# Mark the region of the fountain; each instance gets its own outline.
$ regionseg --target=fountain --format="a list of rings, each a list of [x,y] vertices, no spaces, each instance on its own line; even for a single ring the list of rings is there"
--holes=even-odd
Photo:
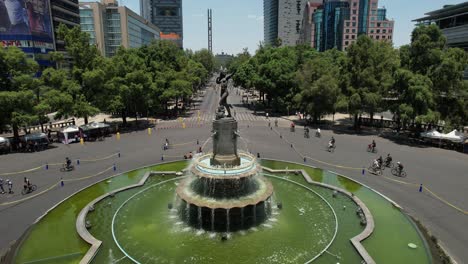
[[[176,191],[178,199],[178,206],[181,220],[193,228],[216,232],[231,232],[250,228],[263,223],[271,213],[273,188],[271,183],[260,175],[261,169],[254,156],[244,152],[239,152],[237,148],[237,140],[239,136],[237,130],[237,121],[230,114],[229,106],[226,102],[228,93],[227,86],[223,80],[221,92],[220,106],[213,122],[212,138],[213,142],[213,152],[195,158],[190,171],[192,175],[180,183]]]

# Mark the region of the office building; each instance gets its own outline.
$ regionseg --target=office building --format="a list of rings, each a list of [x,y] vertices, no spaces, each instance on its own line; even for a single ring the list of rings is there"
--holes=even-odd
[[[316,10],[323,4],[323,0],[313,0],[307,2],[303,12],[304,14],[302,19],[301,32],[299,38],[299,43],[304,44],[310,46],[312,46],[315,41],[315,33],[316,29],[314,21],[313,16]]]
[[[49,0],[38,0],[34,1],[0,1],[0,47],[16,46],[20,48],[30,57],[36,60],[41,68],[55,65],[50,59],[49,51],[55,51],[53,28],[50,4]]]
[[[161,39],[174,41],[179,47],[183,48],[183,23],[182,0],[140,0],[140,5],[141,15],[146,19],[150,21],[155,25],[161,30]]]
[[[76,26],[80,26],[80,22],[79,7],[78,0],[50,0],[52,18],[55,38],[55,47],[57,51],[65,52],[65,44],[63,40],[59,38],[58,39],[57,30],[60,24],[63,24],[70,28]]]
[[[437,10],[426,13],[425,17],[412,20],[420,24],[436,24],[442,31],[442,32],[447,39],[447,47],[458,47],[468,51],[468,1],[460,4],[454,5],[446,5],[442,8]]]
[[[305,9],[304,16],[305,21],[303,23],[304,27],[301,33],[300,43],[308,44],[320,51],[336,48],[340,50],[344,50],[357,40],[358,36],[364,34],[375,40],[392,42],[394,21],[386,18],[386,8],[378,8],[378,0],[325,0],[323,4],[317,7],[317,1],[309,1]]]
[[[303,11],[307,2],[306,0],[264,0],[263,4],[264,12],[264,42],[268,45],[274,45],[279,38],[281,45],[292,46],[297,44],[299,40],[303,15]]]
[[[124,6],[119,6],[116,0],[105,0],[101,2],[86,2],[80,3],[81,29],[90,35],[90,44],[96,45],[102,55],[109,57],[114,55],[120,46],[127,48],[136,48],[149,44],[153,41],[160,39],[160,29],[150,22]]]

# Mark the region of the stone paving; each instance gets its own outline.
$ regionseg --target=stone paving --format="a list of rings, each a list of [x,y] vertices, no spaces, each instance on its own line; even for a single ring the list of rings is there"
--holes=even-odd
[[[228,101],[234,105],[234,112],[243,118],[239,122],[239,128],[242,138],[239,145],[241,149],[247,149],[255,154],[259,153],[262,158],[272,158],[304,163],[303,156],[307,156],[306,163],[343,174],[370,186],[401,205],[407,212],[423,222],[455,259],[460,263],[467,259],[468,231],[466,224],[468,219],[467,206],[468,180],[467,176],[468,156],[461,153],[429,147],[411,147],[373,136],[356,135],[330,130],[322,130],[322,138],[313,137],[315,131],[310,132],[311,138],[304,138],[302,128],[296,127],[296,133],[289,132],[289,120],[280,119],[278,128],[268,128],[268,122],[273,123],[274,118],[259,117],[248,110],[237,105],[242,98],[232,91]],[[171,125],[163,122],[149,136],[147,130],[122,134],[119,140],[114,136],[100,142],[67,145],[55,144],[55,148],[46,151],[33,153],[17,153],[0,156],[0,178],[13,180],[15,194],[0,194],[0,218],[4,224],[0,225],[0,248],[5,249],[10,243],[18,238],[34,220],[58,202],[79,190],[112,175],[140,167],[161,162],[181,159],[185,153],[197,150],[210,136],[211,126],[207,121],[197,126],[182,128],[183,125],[162,129]],[[362,176],[362,167],[367,167],[374,158],[391,153],[395,161],[401,159],[409,176],[403,179],[394,177],[386,170],[383,177],[367,173]],[[213,113],[219,97],[212,88],[208,88],[201,104],[197,107],[200,112]],[[36,192],[24,196],[20,194],[23,177],[27,177],[39,187]],[[61,164],[67,155],[75,162],[76,170],[66,173],[58,171]],[[417,187],[404,182],[415,184],[422,183],[439,196],[462,211],[458,211],[426,191],[420,193]],[[337,148],[333,154],[325,151],[327,142],[333,134],[336,140]],[[379,154],[368,153],[365,149],[372,139],[376,140]],[[22,174],[1,175],[5,173],[26,170],[41,167],[34,171]],[[174,146],[165,152],[162,147],[167,137]],[[197,108],[191,117],[197,123]],[[59,186],[61,179],[66,180],[63,187]],[[48,170],[44,169],[46,163],[51,164]],[[83,160],[76,166],[76,159]],[[205,148],[211,148],[209,142]]]

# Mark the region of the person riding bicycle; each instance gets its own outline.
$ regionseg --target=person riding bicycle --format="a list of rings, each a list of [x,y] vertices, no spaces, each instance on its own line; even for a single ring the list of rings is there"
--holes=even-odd
[[[375,159],[373,162],[373,166],[374,170],[380,170],[380,164],[378,159]]]
[[[320,137],[321,133],[321,132],[320,128],[317,128],[316,135],[316,136]]]
[[[379,166],[382,167],[383,163],[383,159],[381,155],[377,160],[379,162]]]
[[[371,146],[373,153],[375,151],[376,145],[376,144],[375,140],[373,140],[370,146]]]
[[[304,135],[307,136],[309,135],[309,129],[310,128],[306,127],[304,129]]]
[[[404,167],[402,163],[401,165],[401,162],[398,161],[397,164],[397,168],[399,173],[401,173],[402,172]]]
[[[385,160],[385,163],[387,166],[391,164],[392,160],[392,158],[390,154],[388,154]]]
[[[31,189],[31,184],[30,180],[26,177],[24,177],[24,190],[27,191],[25,190],[30,191]]]
[[[335,146],[335,140],[333,136],[332,136],[330,140],[328,145],[329,149],[336,147]]]
[[[69,169],[71,168],[72,160],[71,162],[71,158],[70,160],[67,156],[66,159],[66,168]]]

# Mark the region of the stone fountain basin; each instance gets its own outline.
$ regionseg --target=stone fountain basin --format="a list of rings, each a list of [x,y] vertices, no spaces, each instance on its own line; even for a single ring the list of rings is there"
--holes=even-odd
[[[183,200],[187,203],[195,205],[199,207],[205,207],[213,209],[223,208],[221,209],[242,208],[251,205],[255,205],[266,200],[273,195],[273,186],[269,181],[262,177],[257,178],[258,187],[257,191],[247,195],[229,199],[209,198],[211,197],[202,196],[194,192],[189,186],[197,179],[195,177],[191,177],[180,182],[176,190],[177,195]]]

